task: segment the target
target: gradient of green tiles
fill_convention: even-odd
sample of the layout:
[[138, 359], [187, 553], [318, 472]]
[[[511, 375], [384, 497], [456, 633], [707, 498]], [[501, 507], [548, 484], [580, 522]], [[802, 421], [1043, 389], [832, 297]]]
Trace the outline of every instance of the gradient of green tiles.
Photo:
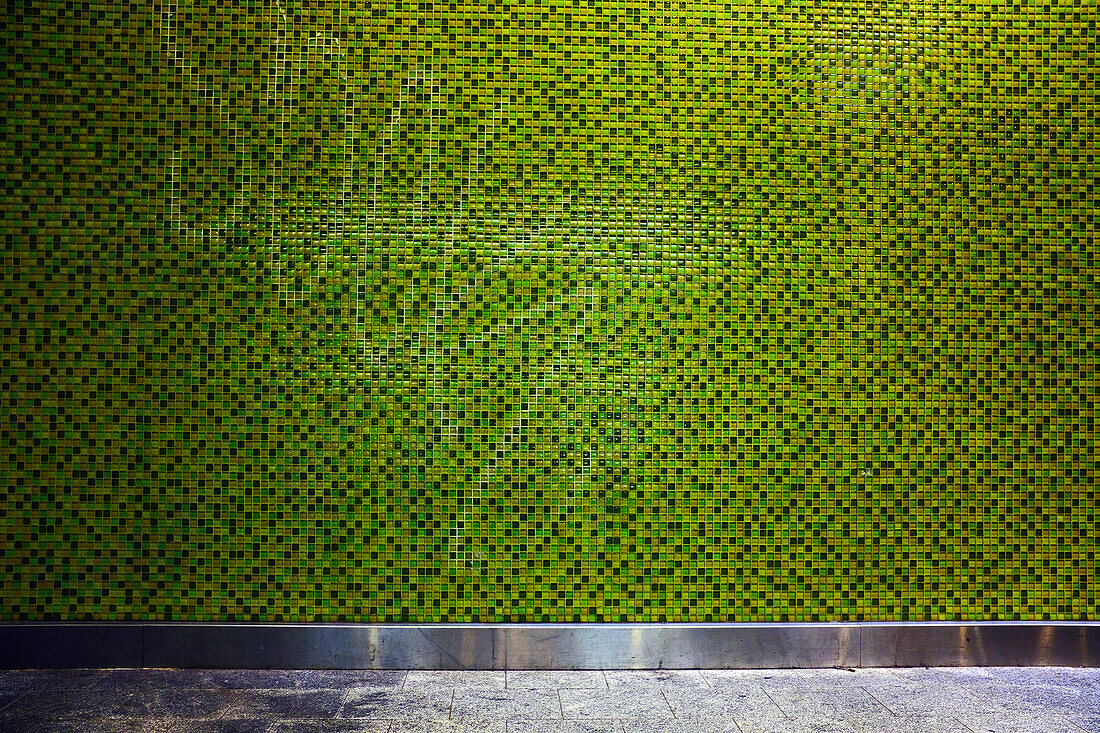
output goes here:
[[518, 4], [221, 2], [18, 2], [0, 27], [4, 49], [2, 309], [0, 313], [0, 619], [619, 621], [1098, 618], [1096, 142], [1097, 3], [903, 2], [563, 2]]

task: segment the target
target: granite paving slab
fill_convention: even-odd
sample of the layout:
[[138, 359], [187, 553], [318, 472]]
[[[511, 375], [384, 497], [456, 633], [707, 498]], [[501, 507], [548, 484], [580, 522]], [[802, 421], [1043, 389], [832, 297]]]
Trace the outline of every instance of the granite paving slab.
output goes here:
[[29, 676], [18, 676], [17, 675], [0, 675], [0, 714], [6, 708], [34, 689], [33, 683]]
[[659, 689], [633, 689], [626, 695], [622, 690], [564, 689], [559, 691], [563, 716], [568, 719], [605, 719], [609, 718], [626, 719], [670, 719], [675, 717], [671, 707]]
[[171, 733], [268, 733], [273, 725], [273, 721], [266, 718], [253, 718], [249, 719], [221, 720], [190, 720], [176, 721], [171, 729]]
[[272, 720], [287, 718], [303, 718], [324, 719], [333, 718], [339, 711], [347, 692], [341, 689], [302, 690], [298, 689], [279, 689], [275, 690], [241, 690], [232, 698], [232, 702], [222, 715], [222, 719], [239, 719], [262, 718]]
[[608, 689], [614, 691], [633, 689], [637, 690], [646, 689], [708, 689], [710, 686], [699, 670], [662, 670], [644, 671], [622, 670], [609, 670], [605, 672]]
[[733, 719], [692, 720], [672, 719], [635, 719], [622, 721], [624, 728], [624, 733], [742, 733], [741, 727]]
[[369, 686], [350, 688], [336, 717], [343, 718], [354, 718], [421, 721], [426, 720], [447, 720], [450, 716], [450, 710], [454, 694], [454, 687], [435, 687], [425, 690], [419, 689], [390, 688]]
[[960, 713], [974, 713], [987, 716], [1000, 714], [1004, 710], [989, 700], [975, 695], [964, 686], [939, 678], [935, 678], [926, 683], [902, 681], [902, 684], [893, 685], [881, 684], [862, 688], [893, 714], [904, 717], [940, 716], [946, 718], [958, 718]]
[[887, 724], [880, 720], [863, 720], [847, 721], [853, 728], [861, 733], [973, 733], [955, 718], [936, 715], [925, 716], [910, 716], [904, 717], [898, 716], [888, 719]]
[[965, 715], [958, 719], [973, 733], [1076, 733], [1075, 726], [1064, 717], [1048, 714], [1023, 717], [996, 716], [988, 718], [978, 718], [977, 716]]
[[717, 688], [697, 688], [677, 687], [661, 690], [676, 717], [690, 717], [702, 715], [725, 718], [770, 716], [775, 717], [783, 717], [782, 711], [762, 688], [752, 682], [741, 685], [724, 684]]
[[445, 670], [441, 671], [423, 670], [414, 670], [408, 672], [404, 681], [404, 689], [421, 688], [455, 687], [460, 686], [466, 689], [479, 688], [501, 689], [506, 689], [506, 673], [502, 671], [487, 671], [483, 670], [463, 671]]
[[461, 687], [456, 689], [452, 705], [450, 719], [460, 721], [510, 719], [562, 719], [562, 708], [557, 689], [494, 689], [482, 687], [467, 688]]
[[1077, 714], [1069, 714], [1062, 717], [1072, 726], [1076, 726], [1072, 729], [1075, 733], [1078, 729], [1092, 733], [1100, 732], [1100, 709], [1083, 715]]
[[553, 720], [525, 719], [509, 720], [509, 733], [622, 733], [622, 723], [616, 719], [591, 719], [579, 721], [559, 719]]
[[504, 720], [476, 721], [434, 720], [430, 721], [394, 721], [391, 733], [508, 733], [508, 725]]
[[1100, 670], [1095, 668], [1059, 667], [996, 667], [986, 669], [993, 678], [1005, 684], [1028, 686], [1040, 685], [1059, 686], [1067, 686], [1083, 690], [1100, 690]]
[[[16, 692], [0, 710], [0, 730], [3, 730], [4, 717], [18, 714], [22, 711], [37, 710], [42, 716], [58, 720], [65, 718], [84, 718], [103, 717], [109, 714], [96, 697], [84, 693], [103, 675], [102, 671], [73, 670], [71, 674], [61, 671], [5, 672], [1, 676], [6, 678], [5, 687]], [[110, 698], [109, 703], [117, 702], [118, 696]], [[9, 679], [21, 677], [19, 681]]]
[[709, 685], [715, 689], [720, 689], [729, 685], [743, 685], [751, 683], [759, 686], [766, 691], [795, 689], [802, 690], [810, 689], [807, 681], [795, 670], [757, 670], [703, 670], [699, 673]]
[[[195, 672], [200, 686], [205, 687], [232, 689], [268, 689], [291, 688], [296, 687], [301, 673], [294, 670], [200, 670]], [[186, 673], [191, 674], [186, 670], [180, 670]]]
[[882, 685], [904, 684], [904, 680], [899, 679], [890, 669], [867, 669], [829, 668], [827, 669], [803, 669], [797, 670], [797, 675], [810, 689], [830, 691], [847, 689], [854, 685], [866, 687], [872, 687]]
[[856, 733], [855, 729], [845, 723], [838, 721], [808, 720], [797, 719], [795, 720], [760, 721], [739, 721], [738, 724], [741, 729], [742, 733]]
[[386, 720], [291, 720], [277, 722], [270, 728], [270, 733], [391, 733], [395, 725], [394, 721]]
[[30, 717], [0, 721], [0, 733], [177, 733], [176, 721], [166, 720], [154, 720], [123, 718], [94, 718], [74, 720], [54, 720]]
[[296, 687], [308, 689], [364, 687], [362, 686], [400, 688], [405, 682], [409, 672], [402, 670], [300, 670], [295, 672]]
[[794, 688], [774, 690], [766, 694], [778, 706], [789, 719], [803, 720], [807, 719], [838, 722], [853, 725], [858, 721], [866, 721], [888, 731], [897, 715], [885, 707], [862, 687], [853, 685], [847, 689], [816, 690], [809, 688]]
[[563, 688], [584, 688], [609, 689], [607, 680], [603, 672], [598, 671], [507, 671], [506, 676], [506, 685], [508, 689]]
[[514, 733], [518, 731], [735, 731], [739, 733], [990, 733], [1100, 732], [1100, 670], [1068, 668], [925, 668], [888, 670], [684, 670], [549, 672], [198, 670], [0, 671], [0, 733], [129, 733], [253, 733], [432, 731], [436, 733]]

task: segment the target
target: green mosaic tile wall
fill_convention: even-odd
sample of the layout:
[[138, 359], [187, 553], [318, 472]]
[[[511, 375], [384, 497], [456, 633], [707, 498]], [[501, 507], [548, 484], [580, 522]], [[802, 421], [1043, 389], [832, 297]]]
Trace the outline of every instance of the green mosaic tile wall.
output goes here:
[[1098, 265], [1096, 257], [1097, 2], [696, 2], [577, 0], [491, 4], [266, 0], [147, 3], [16, 0], [1, 22], [5, 114], [0, 123], [3, 217], [0, 395], [0, 619], [519, 621], [1098, 619]]

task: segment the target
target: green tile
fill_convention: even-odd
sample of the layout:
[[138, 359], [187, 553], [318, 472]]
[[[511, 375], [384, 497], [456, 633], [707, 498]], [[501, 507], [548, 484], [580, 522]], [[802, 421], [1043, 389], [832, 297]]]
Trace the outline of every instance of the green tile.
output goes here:
[[1097, 618], [1097, 272], [1094, 238], [1096, 6], [945, 2], [617, 3], [172, 2], [150, 6], [105, 2], [17, 2], [0, 32], [6, 51], [0, 325], [0, 620], [513, 621], [789, 621]]

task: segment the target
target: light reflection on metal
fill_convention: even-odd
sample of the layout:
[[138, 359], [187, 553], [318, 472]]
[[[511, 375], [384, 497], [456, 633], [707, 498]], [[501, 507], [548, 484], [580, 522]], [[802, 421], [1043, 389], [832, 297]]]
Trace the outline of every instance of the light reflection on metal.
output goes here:
[[253, 668], [546, 669], [638, 669], [941, 666], [1100, 666], [1100, 622], [1025, 622], [881, 623], [699, 624], [481, 624], [391, 625], [339, 624], [0, 624], [0, 668], [87, 666]]
[[1054, 629], [1048, 626], [1046, 627], [1041, 627], [1037, 636], [1036, 663], [1041, 666], [1048, 666], [1053, 664], [1052, 659], [1054, 652], [1053, 646], [1054, 638]]

